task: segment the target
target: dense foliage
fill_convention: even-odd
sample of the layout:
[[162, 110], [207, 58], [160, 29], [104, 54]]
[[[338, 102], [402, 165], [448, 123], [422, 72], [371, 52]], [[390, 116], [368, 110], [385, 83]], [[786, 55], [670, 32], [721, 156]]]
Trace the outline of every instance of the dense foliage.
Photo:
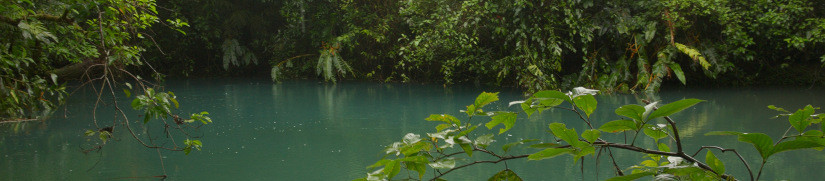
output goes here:
[[[685, 148], [679, 133], [679, 121], [668, 117], [704, 101], [696, 99], [685, 99], [658, 106], [658, 101], [644, 105], [628, 104], [614, 110], [619, 119], [591, 116], [599, 105], [594, 96], [599, 91], [578, 87], [567, 93], [556, 91], [538, 91], [526, 100], [510, 102], [509, 106], [519, 106], [521, 111], [506, 111], [482, 110], [486, 106], [499, 100], [497, 93], [482, 92], [463, 112], [467, 114], [467, 120], [461, 120], [449, 114], [432, 114], [425, 120], [439, 122], [434, 131], [423, 136], [413, 133], [406, 134], [402, 139], [387, 146], [381, 159], [374, 164], [367, 167], [370, 171], [365, 177], [357, 180], [444, 180], [442, 177], [454, 171], [478, 164], [504, 164], [506, 169], [496, 173], [492, 172], [489, 180], [522, 180], [514, 170], [510, 170], [506, 165], [509, 160], [526, 158], [532, 162], [567, 155], [574, 157], [574, 164], [583, 164], [586, 156], [608, 158], [616, 174], [611, 180], [632, 180], [652, 176], [659, 180], [734, 180], [748, 178], [744, 175], [732, 175], [724, 170], [739, 163], [726, 163], [717, 158], [713, 152], [735, 154], [749, 173], [750, 180], [759, 180], [764, 167], [771, 156], [781, 152], [804, 149], [822, 150], [825, 146], [823, 115], [814, 113], [818, 108], [809, 105], [794, 112], [772, 106], [768, 107], [781, 112], [779, 116], [787, 116], [790, 126], [780, 139], [775, 141], [768, 134], [721, 131], [708, 132], [705, 136], [724, 135], [737, 136], [740, 142], [751, 144], [762, 157], [757, 171], [738, 151], [721, 146], [702, 146], [698, 148]], [[536, 116], [549, 109], [561, 109], [569, 111], [579, 117], [586, 127], [580, 131], [567, 126], [560, 120], [551, 120], [547, 132], [554, 138], [530, 137], [517, 141], [496, 140], [494, 135], [509, 134], [517, 135], [521, 133], [507, 131], [517, 125], [519, 115]], [[619, 168], [627, 163], [616, 162], [614, 152], [637, 152], [642, 161], [627, 168]], [[707, 150], [703, 162], [696, 158], [702, 150]], [[606, 134], [625, 134], [624, 138], [602, 136]], [[695, 154], [687, 149], [696, 149]], [[519, 151], [531, 153], [521, 155]], [[404, 170], [409, 174], [398, 174]], [[600, 159], [595, 159], [597, 166]]]
[[[155, 72], [145, 73], [134, 71], [142, 67], [155, 69], [142, 58], [142, 53], [148, 48], [155, 48], [154, 35], [149, 28], [158, 23], [178, 33], [183, 33], [179, 28], [189, 25], [177, 19], [162, 19], [157, 16], [157, 6], [154, 0], [17, 0], [0, 2], [0, 55], [0, 123], [43, 120], [55, 110], [67, 94], [65, 83], [73, 80], [74, 91], [85, 89], [93, 91], [97, 99], [94, 108], [90, 110], [94, 127], [86, 131], [86, 135], [101, 138], [83, 151], [99, 151], [116, 136], [129, 136], [148, 148], [181, 151], [187, 154], [193, 149], [199, 150], [203, 143], [188, 132], [211, 121], [206, 112], [191, 114], [188, 119], [178, 116], [178, 103], [173, 92], [165, 92], [153, 82], [161, 80], [162, 75]], [[143, 111], [143, 115], [126, 114], [117, 101], [124, 96], [131, 98], [132, 91], [136, 94], [130, 107]], [[118, 114], [99, 120], [96, 110], [103, 107], [112, 108]], [[139, 133], [150, 128], [164, 130], [163, 137]], [[134, 125], [130, 118], [143, 117], [143, 125]], [[154, 78], [146, 79], [140, 76], [150, 76]]]
[[[169, 17], [182, 18], [193, 25], [188, 36], [173, 34], [159, 39], [175, 48], [171, 55], [157, 56], [159, 63], [176, 67], [168, 72], [217, 72], [223, 68], [233, 75], [253, 71], [276, 79], [317, 76], [329, 80], [352, 73], [356, 78], [384, 81], [409, 81], [453, 83], [462, 82], [490, 82], [497, 85], [513, 85], [535, 90], [583, 85], [609, 91], [656, 91], [666, 79], [685, 84], [694, 83], [741, 85], [764, 84], [815, 84], [822, 79], [821, 61], [825, 61], [824, 41], [825, 19], [825, 5], [808, 0], [768, 1], [671, 0], [609, 1], [575, 0], [553, 1], [492, 1], [470, 0], [376, 1], [330, 0], [246, 1], [209, 0], [205, 1], [170, 1], [160, 5], [171, 9]], [[270, 62], [265, 66], [259, 62]]]

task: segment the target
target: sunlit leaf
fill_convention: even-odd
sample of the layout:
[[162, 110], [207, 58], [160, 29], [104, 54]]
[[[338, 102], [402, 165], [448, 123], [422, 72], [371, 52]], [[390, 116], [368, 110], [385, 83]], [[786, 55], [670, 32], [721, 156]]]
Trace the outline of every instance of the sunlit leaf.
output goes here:
[[642, 106], [633, 104], [628, 104], [630, 105], [625, 105], [620, 107], [615, 110], [615, 114], [623, 116], [639, 121], [644, 121], [642, 117], [646, 109]]
[[724, 174], [725, 172], [725, 167], [724, 163], [715, 156], [712, 151], [708, 150], [706, 156], [705, 161], [707, 165], [711, 167], [712, 170], [719, 174]]
[[430, 121], [439, 121], [444, 122], [449, 124], [453, 124], [460, 125], [460, 120], [459, 120], [453, 116], [448, 114], [431, 114], [429, 117], [425, 118], [425, 120]]
[[620, 132], [630, 130], [635, 130], [637, 127], [636, 122], [635, 122], [631, 120], [616, 120], [605, 123], [599, 128], [599, 130], [610, 133]]
[[773, 142], [771, 138], [767, 135], [762, 133], [744, 133], [739, 135], [738, 140], [742, 142], [750, 143], [755, 147], [762, 157], [764, 159], [766, 159], [772, 154], [773, 150]]
[[435, 169], [450, 169], [454, 168], [456, 163], [454, 158], [450, 157], [451, 158], [447, 158], [439, 160], [436, 161], [428, 164], [431, 167]]
[[528, 158], [530, 160], [540, 160], [552, 158], [566, 153], [570, 153], [571, 151], [570, 149], [562, 148], [548, 148], [543, 150], [529, 155]]
[[589, 116], [594, 112], [597, 107], [597, 102], [594, 96], [589, 94], [587, 95], [580, 96], [573, 98], [573, 101], [577, 107], [584, 111], [587, 117], [591, 117]]
[[660, 107], [656, 110], [654, 111], [650, 114], [648, 119], [651, 120], [660, 117], [664, 117], [679, 112], [696, 104], [703, 101], [704, 100], [694, 99], [684, 99], [678, 101], [667, 104]]
[[600, 131], [593, 129], [589, 129], [591, 130], [585, 130], [582, 134], [582, 138], [583, 138], [589, 142], [592, 143], [597, 140], [600, 136]]
[[493, 116], [491, 121], [485, 124], [485, 126], [489, 129], [491, 129], [496, 126], [500, 124], [504, 124], [505, 128], [501, 128], [499, 131], [499, 135], [507, 131], [513, 127], [517, 118], [517, 114], [512, 112], [503, 112], [497, 114]]
[[572, 146], [576, 146], [579, 145], [580, 141], [578, 139], [579, 137], [575, 129], [570, 129], [566, 128], [566, 125], [562, 123], [550, 123], [549, 127], [554, 135], [559, 138], [560, 138]]
[[96, 133], [94, 132], [96, 131], [89, 130], [85, 131], [84, 135], [87, 136], [92, 136]]
[[643, 130], [644, 134], [656, 140], [664, 138], [668, 136], [668, 134], [661, 129], [657, 128], [655, 128], [651, 126], [652, 127], [645, 127]]
[[473, 142], [477, 145], [483, 147], [481, 148], [485, 148], [488, 146], [493, 142], [495, 142], [493, 134], [487, 134], [477, 137], [476, 140]]
[[488, 104], [496, 101], [499, 100], [498, 96], [498, 92], [493, 93], [483, 92], [476, 98], [474, 104], [478, 110], [479, 109], [487, 105]]
[[774, 154], [786, 151], [802, 149], [813, 148], [821, 147], [824, 146], [816, 142], [805, 140], [793, 140], [791, 141], [784, 141], [779, 143], [775, 146], [773, 148], [769, 156], [773, 154]]
[[568, 95], [559, 91], [551, 90], [546, 90], [544, 91], [539, 91], [532, 95], [532, 98], [537, 99], [545, 100], [546, 99], [557, 99], [561, 100], [572, 101]]
[[810, 104], [803, 109], [798, 110], [789, 116], [789, 121], [792, 126], [800, 133], [801, 133], [811, 124], [811, 120], [809, 119], [814, 112], [814, 109]]

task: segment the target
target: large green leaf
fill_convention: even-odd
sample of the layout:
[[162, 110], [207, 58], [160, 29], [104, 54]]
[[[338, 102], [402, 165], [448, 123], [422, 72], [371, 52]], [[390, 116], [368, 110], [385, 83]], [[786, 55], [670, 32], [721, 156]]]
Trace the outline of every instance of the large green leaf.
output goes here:
[[488, 181], [522, 181], [522, 180], [516, 173], [509, 169], [506, 169], [499, 172], [493, 176], [488, 179]]
[[658, 140], [664, 138], [668, 136], [668, 134], [661, 129], [663, 128], [659, 128], [651, 126], [648, 126], [643, 129], [644, 134], [656, 140]]
[[724, 163], [715, 156], [712, 151], [708, 150], [706, 156], [705, 161], [707, 165], [711, 167], [712, 170], [719, 174], [724, 174], [725, 172], [725, 167]]
[[551, 90], [547, 90], [543, 91], [540, 91], [534, 94], [533, 95], [532, 97], [538, 100], [551, 99], [555, 99], [564, 100], [570, 102], [571, 100], [569, 96], [559, 91]]
[[633, 104], [628, 104], [630, 105], [625, 105], [620, 107], [615, 110], [615, 114], [623, 116], [639, 121], [644, 121], [642, 117], [646, 109], [642, 106]]
[[453, 124], [460, 125], [460, 120], [459, 120], [453, 116], [452, 116], [448, 114], [432, 114], [428, 117], [424, 119], [426, 120], [429, 121], [439, 121], [444, 122], [449, 124]]
[[816, 142], [807, 140], [793, 140], [791, 141], [787, 141], [781, 142], [774, 146], [770, 154], [774, 154], [786, 151], [802, 149], [813, 148], [821, 147], [824, 146]]
[[396, 175], [400, 172], [401, 166], [400, 161], [396, 160], [392, 160], [386, 165], [385, 166], [383, 172], [384, 170], [384, 172], [390, 180]]
[[571, 150], [566, 148], [548, 148], [543, 150], [529, 155], [528, 158], [530, 160], [540, 160], [552, 158], [566, 153], [571, 153]]
[[653, 175], [657, 172], [651, 171], [647, 171], [645, 172], [641, 172], [623, 176], [613, 177], [606, 180], [608, 181], [630, 181], [634, 180], [647, 176]]
[[578, 107], [585, 112], [586, 116], [589, 117], [594, 112], [597, 107], [597, 102], [594, 96], [587, 94], [589, 95], [585, 95], [579, 96], [574, 98], [573, 101], [577, 107]]
[[792, 126], [800, 133], [801, 133], [811, 124], [811, 120], [809, 119], [814, 112], [814, 109], [810, 104], [803, 109], [799, 110], [789, 116], [789, 121]]
[[684, 99], [679, 101], [678, 101], [662, 106], [650, 114], [648, 119], [651, 120], [660, 117], [664, 117], [679, 112], [696, 104], [703, 101], [704, 100], [694, 99]]
[[773, 150], [773, 142], [771, 138], [767, 135], [762, 133], [744, 133], [739, 135], [738, 140], [742, 142], [750, 143], [755, 147], [762, 157], [764, 159], [766, 159], [772, 154]]
[[589, 130], [585, 130], [582, 134], [582, 138], [583, 138], [589, 142], [592, 143], [597, 140], [600, 136], [600, 134], [601, 132], [595, 129], [591, 129]]
[[504, 124], [505, 128], [501, 128], [499, 131], [499, 135], [507, 131], [513, 127], [517, 118], [517, 113], [511, 112], [500, 112], [502, 113], [498, 113], [494, 116], [493, 116], [491, 121], [485, 124], [485, 126], [489, 129], [491, 129], [496, 126], [500, 124]]
[[683, 84], [684, 85], [686, 85], [686, 79], [683, 71], [682, 70], [680, 65], [674, 62], [675, 63], [672, 63], [668, 64], [668, 66], [673, 72], [676, 76]]
[[630, 120], [616, 120], [605, 123], [598, 129], [605, 132], [607, 132], [612, 133], [625, 131], [630, 130], [635, 130], [637, 126], [635, 121]]
[[450, 169], [454, 168], [456, 163], [454, 158], [447, 158], [439, 160], [428, 164], [430, 166], [435, 169]]
[[476, 146], [477, 145], [483, 148], [485, 148], [491, 144], [493, 142], [495, 142], [493, 134], [486, 134], [488, 135], [478, 136], [474, 142]]
[[576, 146], [580, 144], [579, 138], [577, 133], [574, 129], [570, 129], [566, 128], [566, 125], [562, 123], [552, 123], [548, 126], [551, 130], [551, 131], [556, 137], [560, 138], [572, 146]]
[[488, 104], [496, 101], [499, 100], [498, 96], [498, 92], [493, 93], [483, 92], [476, 98], [476, 99], [473, 105], [475, 105], [475, 107], [479, 109], [487, 105]]

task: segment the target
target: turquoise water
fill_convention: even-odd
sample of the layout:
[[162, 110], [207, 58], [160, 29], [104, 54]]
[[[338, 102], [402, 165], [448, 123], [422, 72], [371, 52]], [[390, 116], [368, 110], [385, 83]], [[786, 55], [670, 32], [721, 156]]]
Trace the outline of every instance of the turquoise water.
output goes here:
[[[485, 87], [405, 84], [382, 84], [367, 82], [346, 82], [327, 84], [310, 81], [289, 81], [278, 84], [265, 80], [231, 79], [168, 80], [166, 89], [177, 93], [183, 114], [204, 110], [209, 111], [214, 123], [205, 126], [195, 133], [203, 138], [204, 148], [186, 155], [180, 152], [159, 152], [141, 146], [124, 133], [116, 131], [115, 139], [100, 151], [85, 154], [80, 150], [89, 148], [97, 140], [83, 136], [84, 130], [93, 128], [90, 108], [94, 103], [89, 91], [75, 93], [66, 108], [60, 110], [48, 121], [0, 125], [0, 180], [100, 180], [133, 178], [148, 179], [166, 172], [170, 180], [352, 180], [366, 175], [366, 167], [381, 158], [384, 146], [400, 140], [408, 132], [424, 135], [435, 130], [437, 123], [424, 121], [429, 114], [463, 114], [458, 111], [471, 103], [481, 91], [500, 92], [501, 101], [490, 106], [486, 110], [518, 110], [507, 106], [507, 102], [522, 99], [522, 93], [517, 90]], [[705, 132], [721, 130], [767, 133], [777, 140], [788, 127], [787, 119], [769, 119], [777, 113], [766, 108], [770, 103], [793, 111], [807, 104], [825, 106], [825, 96], [822, 89], [751, 88], [747, 89], [715, 89], [665, 90], [653, 98], [667, 103], [687, 97], [708, 100], [674, 116], [689, 154], [704, 145], [718, 145], [738, 149], [752, 166], [758, 168], [759, 155], [750, 145], [737, 142], [735, 137], [703, 136]], [[527, 180], [602, 180], [611, 177], [612, 167], [603, 156], [598, 166], [592, 158], [584, 161], [584, 175], [569, 155], [541, 161], [511, 160], [505, 165]], [[762, 180], [815, 180], [825, 177], [825, 153], [811, 150], [780, 153], [770, 159]], [[572, 114], [561, 110], [552, 110], [528, 119], [522, 114], [512, 130], [496, 137], [496, 146], [526, 138], [555, 139], [545, 131], [550, 122], [562, 122], [581, 131], [586, 126]], [[599, 106], [593, 116], [596, 124], [618, 119], [613, 110], [623, 104], [640, 104], [645, 95], [598, 95]], [[472, 166], [449, 174], [447, 178], [455, 180], [484, 180], [505, 167], [504, 163]], [[747, 172], [735, 156], [716, 152], [717, 156], [726, 161], [727, 170], [739, 178], [748, 180]], [[642, 156], [629, 151], [613, 150], [623, 169], [642, 161]], [[112, 119], [114, 113], [109, 106], [98, 111], [98, 120]], [[623, 135], [607, 135], [608, 139], [618, 142], [624, 139]], [[485, 134], [492, 132], [482, 127], [476, 131]], [[653, 141], [643, 140], [640, 145], [651, 145]], [[130, 111], [129, 116], [138, 116], [138, 112]], [[407, 174], [403, 171], [399, 177], [406, 178]], [[539, 150], [528, 149], [522, 154]], [[475, 120], [482, 124], [487, 120]]]

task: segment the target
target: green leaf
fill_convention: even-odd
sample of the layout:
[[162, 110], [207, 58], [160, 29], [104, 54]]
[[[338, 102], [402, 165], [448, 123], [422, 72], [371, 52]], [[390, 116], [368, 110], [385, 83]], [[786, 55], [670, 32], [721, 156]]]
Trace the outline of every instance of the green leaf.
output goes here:
[[384, 168], [384, 174], [385, 172], [390, 180], [396, 175], [400, 172], [401, 165], [400, 164], [401, 162], [397, 160], [391, 160]]
[[803, 133], [806, 128], [811, 124], [811, 120], [809, 119], [814, 112], [814, 109], [810, 104], [803, 109], [798, 110], [794, 113], [789, 116], [789, 121], [792, 126], [800, 133]]
[[570, 129], [566, 128], [566, 125], [562, 123], [551, 123], [549, 126], [552, 132], [555, 136], [560, 138], [572, 146], [576, 146], [580, 144], [579, 138], [577, 133], [574, 129]]
[[96, 133], [94, 132], [96, 131], [89, 130], [85, 131], [84, 135], [87, 136], [92, 136]]
[[475, 105], [476, 108], [479, 109], [487, 105], [488, 104], [496, 101], [499, 100], [498, 96], [498, 92], [493, 93], [483, 92], [476, 98], [476, 99], [473, 105]]
[[657, 146], [659, 151], [670, 152], [670, 148], [667, 144], [659, 142]]
[[132, 108], [136, 110], [140, 110], [143, 107], [139, 98], [140, 97], [136, 97], [135, 100], [134, 98], [131, 104]]
[[145, 124], [149, 122], [151, 115], [147, 114], [144, 114], [144, 118], [143, 123]]
[[179, 104], [177, 100], [174, 98], [169, 98], [170, 101], [174, 104], [175, 108], [179, 108]]
[[459, 120], [453, 116], [452, 116], [448, 114], [431, 114], [429, 117], [425, 118], [425, 120], [430, 121], [439, 121], [444, 122], [449, 124], [453, 124], [460, 125], [460, 120]]
[[739, 135], [738, 140], [741, 142], [750, 143], [755, 147], [762, 157], [764, 159], [766, 159], [772, 154], [773, 150], [773, 142], [771, 138], [767, 135], [762, 133], [743, 133]]
[[588, 141], [588, 142], [592, 144], [595, 141], [600, 137], [600, 134], [601, 132], [595, 129], [591, 129], [589, 130], [585, 130], [582, 134], [582, 138], [583, 138]]
[[530, 160], [540, 160], [552, 158], [566, 153], [571, 153], [571, 149], [561, 148], [548, 148], [543, 150], [529, 155], [528, 158]]
[[129, 90], [127, 89], [123, 89], [124, 92], [127, 98], [131, 96], [131, 94]]
[[706, 156], [705, 160], [707, 165], [711, 167], [712, 170], [719, 174], [724, 174], [725, 172], [725, 167], [724, 163], [715, 156], [712, 151], [708, 150]]
[[782, 108], [774, 106], [775, 105], [768, 105], [767, 107], [770, 109], [782, 112], [789, 113], [790, 113], [790, 112]]
[[652, 127], [653, 126], [648, 126], [650, 127], [645, 127], [643, 131], [645, 135], [646, 135], [656, 140], [658, 140], [664, 138], [668, 136], [668, 134], [661, 129]]
[[124, 83], [126, 87], [127, 85], [128, 89], [132, 89], [132, 85], [129, 83]]
[[787, 141], [781, 142], [774, 146], [772, 151], [771, 151], [770, 155], [786, 151], [802, 149], [813, 148], [821, 147], [824, 146], [814, 141], [802, 140], [794, 140], [790, 141]]
[[488, 181], [522, 181], [522, 180], [516, 173], [509, 169], [506, 169], [499, 172], [493, 176], [488, 179]]
[[532, 98], [539, 100], [555, 99], [564, 100], [569, 102], [573, 102], [572, 101], [568, 95], [559, 91], [551, 90], [546, 90], [544, 91], [540, 91], [533, 94]]
[[476, 140], [473, 142], [477, 145], [483, 148], [485, 148], [491, 144], [493, 142], [495, 142], [493, 134], [488, 134], [477, 137]]
[[686, 81], [684, 73], [681, 68], [679, 64], [674, 62], [669, 64], [669, 67], [680, 81], [684, 84], [682, 85], [686, 85]]
[[589, 95], [585, 95], [579, 96], [574, 98], [573, 101], [577, 107], [578, 107], [585, 112], [586, 116], [589, 118], [590, 116], [595, 110], [597, 106], [597, 102], [594, 96], [587, 94]]
[[607, 181], [630, 181], [634, 180], [647, 176], [653, 175], [657, 172], [651, 171], [647, 171], [645, 172], [641, 172], [628, 175], [620, 176], [611, 178], [606, 180]]
[[644, 121], [642, 117], [646, 109], [642, 106], [633, 104], [628, 104], [630, 105], [625, 105], [618, 108], [615, 111], [616, 114], [630, 118], [634, 120], [641, 121], [639, 122]]
[[56, 74], [50, 73], [51, 80], [52, 80], [55, 85], [59, 84], [58, 83], [57, 80], [58, 76]]
[[706, 71], [712, 65], [703, 57], [699, 51], [695, 49], [685, 45], [678, 43], [674, 43], [674, 46], [680, 51], [684, 53], [690, 57], [695, 61], [697, 61]]
[[435, 169], [451, 169], [455, 167], [456, 161], [455, 163], [455, 158], [446, 158], [444, 159], [438, 160], [434, 162], [427, 164], [431, 167]]
[[[405, 163], [407, 169], [410, 170], [415, 171], [418, 173], [419, 179], [423, 177], [423, 176], [426, 172], [427, 168], [426, 167], [426, 163], [421, 163], [411, 162], [407, 162], [409, 163]], [[425, 159], [426, 161], [426, 158]]]
[[678, 101], [662, 106], [650, 114], [648, 120], [651, 120], [660, 117], [664, 117], [679, 112], [696, 104], [703, 101], [704, 100], [694, 99], [684, 99], [679, 101]]
[[499, 124], [504, 124], [506, 128], [501, 128], [499, 131], [499, 135], [507, 131], [513, 127], [517, 118], [517, 114], [512, 112], [503, 112], [497, 114], [493, 116], [491, 121], [485, 124], [485, 126], [489, 129], [491, 129]]
[[630, 130], [635, 130], [637, 126], [635, 121], [630, 120], [616, 120], [605, 123], [598, 129], [605, 132], [607, 132], [612, 133], [625, 131]]
[[537, 111], [537, 109], [532, 107], [533, 99], [534, 98], [529, 98], [520, 104], [520, 105], [522, 109], [528, 116], [528, 117], [532, 115], [533, 113]]

